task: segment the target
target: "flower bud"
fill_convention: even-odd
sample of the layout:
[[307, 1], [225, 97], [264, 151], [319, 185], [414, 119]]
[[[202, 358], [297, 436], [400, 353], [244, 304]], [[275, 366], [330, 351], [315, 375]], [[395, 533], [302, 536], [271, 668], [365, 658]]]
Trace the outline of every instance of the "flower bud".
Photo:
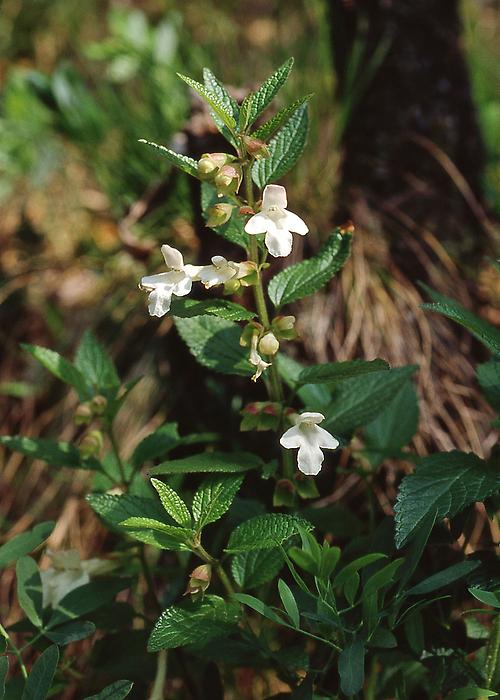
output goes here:
[[98, 395], [93, 397], [90, 403], [92, 411], [95, 416], [101, 416], [105, 413], [107, 406], [107, 399], [102, 395]]
[[183, 595], [190, 595], [194, 598], [202, 597], [204, 593], [210, 585], [211, 577], [211, 564], [204, 564], [197, 567], [191, 572], [185, 593]]
[[223, 295], [232, 295], [237, 293], [240, 291], [242, 284], [240, 280], [236, 278], [232, 278], [232, 279], [228, 281], [224, 285]]
[[231, 218], [233, 208], [233, 205], [226, 203], [217, 203], [209, 208], [207, 211], [208, 215], [206, 225], [211, 228], [220, 226], [224, 224]]
[[245, 134], [242, 138], [243, 143], [248, 154], [257, 159], [265, 158], [270, 156], [270, 152], [269, 149], [265, 143], [259, 139], [246, 135]]
[[244, 432], [256, 430], [258, 431], [277, 430], [280, 424], [281, 412], [281, 404], [274, 402], [253, 402], [245, 406], [240, 412], [242, 419], [240, 426], [240, 430]]
[[74, 421], [76, 425], [80, 425], [87, 424], [91, 422], [94, 414], [91, 407], [88, 402], [84, 402], [77, 407], [74, 416]]
[[220, 168], [214, 179], [214, 183], [219, 193], [226, 194], [235, 194], [238, 190], [241, 183], [242, 175], [241, 167], [237, 164], [227, 164]]
[[263, 354], [268, 355], [274, 355], [278, 352], [279, 348], [279, 342], [276, 337], [273, 333], [269, 331], [260, 339], [258, 347], [259, 351]]
[[278, 339], [288, 340], [292, 340], [297, 337], [297, 333], [295, 329], [295, 316], [290, 315], [288, 316], [278, 316], [273, 319], [271, 325], [273, 331]]
[[79, 450], [83, 457], [87, 457], [98, 456], [103, 448], [104, 442], [102, 434], [99, 430], [92, 430], [85, 434], [80, 443]]
[[228, 154], [222, 153], [204, 153], [198, 162], [198, 173], [202, 179], [209, 179], [214, 176], [219, 169], [234, 159], [234, 157]]

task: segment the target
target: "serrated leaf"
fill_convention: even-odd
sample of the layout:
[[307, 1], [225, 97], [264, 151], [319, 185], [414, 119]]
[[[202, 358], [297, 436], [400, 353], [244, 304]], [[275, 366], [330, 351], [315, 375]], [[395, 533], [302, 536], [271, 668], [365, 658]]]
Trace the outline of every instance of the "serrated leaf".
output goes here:
[[96, 628], [92, 622], [86, 621], [75, 621], [57, 627], [44, 633], [47, 638], [59, 646], [63, 646], [89, 637], [95, 632]]
[[278, 579], [278, 589], [281, 601], [285, 610], [293, 625], [296, 629], [300, 629], [300, 613], [294, 596], [290, 588], [283, 579]]
[[249, 124], [250, 122], [252, 107], [255, 96], [255, 94], [250, 92], [250, 93], [246, 95], [241, 105], [239, 115], [239, 128], [240, 132], [244, 132]]
[[289, 58], [261, 85], [255, 93], [249, 117], [249, 124], [252, 124], [271, 102], [281, 88], [285, 83], [293, 66], [294, 58]]
[[232, 109], [230, 112], [227, 106], [219, 97], [219, 96], [200, 83], [189, 77], [179, 73], [176, 74], [203, 99], [208, 103], [214, 113], [229, 130], [231, 132], [233, 132], [236, 126], [236, 122], [232, 114]]
[[235, 581], [240, 588], [247, 590], [257, 587], [274, 579], [284, 565], [284, 555], [280, 549], [270, 549], [247, 551], [240, 552], [233, 557], [231, 564], [231, 572]]
[[42, 624], [43, 605], [42, 600], [42, 583], [37, 564], [31, 557], [25, 556], [18, 559], [16, 567], [17, 589], [18, 602], [28, 618], [34, 626], [40, 628]]
[[261, 126], [254, 132], [252, 133], [252, 137], [264, 141], [266, 141], [273, 136], [294, 113], [297, 109], [312, 98], [313, 94], [312, 93], [296, 100], [291, 104], [285, 107]]
[[197, 161], [190, 157], [182, 154], [177, 153], [162, 145], [143, 139], [139, 139], [139, 142], [147, 145], [159, 151], [172, 164], [184, 172], [194, 177], [198, 178], [198, 168]]
[[45, 650], [38, 658], [31, 669], [22, 694], [22, 700], [45, 700], [50, 690], [55, 671], [59, 660], [59, 651], [57, 645], [52, 645]]
[[77, 469], [84, 469], [99, 470], [101, 466], [100, 462], [92, 457], [84, 458], [75, 446], [70, 443], [53, 441], [49, 439], [33, 438], [22, 436], [0, 436], [0, 443], [6, 446], [10, 449], [21, 453], [29, 457], [42, 460], [54, 467], [65, 467]]
[[376, 371], [381, 371], [390, 369], [389, 364], [385, 361], [381, 359], [375, 359], [370, 361], [356, 360], [319, 364], [306, 367], [299, 373], [298, 382], [301, 384], [314, 384], [318, 383], [323, 384], [329, 384]]
[[170, 607], [165, 610], [155, 624], [148, 642], [148, 651], [153, 652], [163, 649], [169, 649], [194, 643], [203, 644], [215, 639], [226, 635], [234, 630], [239, 618], [239, 607], [231, 603], [227, 603], [217, 596], [207, 595], [200, 604], [187, 601], [177, 606]]
[[418, 427], [419, 414], [418, 401], [416, 391], [412, 383], [408, 381], [404, 384], [377, 417], [366, 426], [364, 433], [364, 440], [366, 448], [365, 453], [372, 465], [376, 466], [382, 462], [385, 458], [398, 455], [402, 447], [410, 441], [416, 432]]
[[144, 517], [130, 517], [119, 524], [126, 528], [131, 528], [136, 533], [140, 530], [151, 530], [165, 534], [168, 538], [173, 538], [181, 542], [185, 543], [194, 536], [194, 531], [190, 529], [169, 525], [155, 519]]
[[489, 403], [496, 411], [500, 412], [500, 361], [492, 359], [487, 362], [477, 366], [476, 370], [478, 381], [485, 397]]
[[436, 292], [425, 285], [422, 285], [432, 298], [434, 303], [427, 303], [422, 305], [422, 308], [440, 313], [445, 316], [455, 321], [466, 328], [484, 345], [494, 354], [500, 354], [500, 331], [486, 321], [480, 318], [454, 300]]
[[123, 521], [130, 517], [147, 517], [161, 521], [165, 520], [165, 514], [164, 510], [156, 498], [147, 498], [136, 496], [130, 494], [116, 495], [101, 493], [87, 494], [86, 499], [92, 508], [104, 521], [108, 526], [115, 527], [119, 526]]
[[231, 534], [226, 551], [231, 552], [273, 548], [282, 544], [295, 535], [299, 533], [299, 526], [309, 531], [313, 526], [307, 521], [295, 516], [278, 513], [272, 513], [257, 516], [241, 523]]
[[124, 700], [129, 694], [134, 684], [130, 681], [126, 680], [120, 680], [113, 683], [95, 695], [88, 696], [83, 700]]
[[201, 316], [196, 318], [175, 319], [177, 330], [191, 352], [200, 364], [208, 368], [221, 373], [248, 376], [253, 373], [253, 369], [248, 360], [248, 350], [240, 346], [239, 341], [241, 334], [241, 328], [233, 322], [220, 318], [208, 316]]
[[238, 473], [247, 471], [253, 469], [261, 469], [263, 465], [262, 459], [250, 453], [240, 452], [231, 453], [209, 452], [205, 452], [198, 455], [175, 460], [170, 460], [148, 470], [150, 475], [184, 474], [187, 473]]
[[[248, 234], [244, 232], [245, 219], [237, 213], [237, 210], [233, 210], [232, 216], [227, 223], [221, 226], [213, 227], [208, 227], [213, 231], [232, 243], [241, 247], [246, 251], [248, 247]], [[208, 217], [207, 210], [217, 203], [228, 203], [227, 200], [219, 198], [216, 188], [210, 182], [201, 182], [201, 206], [205, 221]]]
[[296, 264], [287, 267], [272, 278], [268, 286], [268, 293], [271, 300], [277, 309], [285, 305], [311, 295], [318, 291], [333, 278], [336, 273], [343, 267], [350, 254], [351, 234], [341, 234], [339, 229], [336, 229], [316, 255]]
[[192, 506], [192, 510], [198, 531], [208, 524], [214, 522], [224, 515], [232, 504], [233, 500], [243, 481], [243, 476], [214, 476], [210, 477], [204, 481], [194, 494]]
[[[239, 107], [236, 101], [229, 94], [224, 86], [208, 68], [203, 68], [203, 75], [205, 88], [218, 98], [219, 102], [223, 105], [225, 111], [233, 116], [235, 122], [239, 122]], [[237, 149], [238, 143], [232, 133], [212, 108], [211, 115], [219, 131], [223, 134], [224, 138]]]
[[194, 299], [184, 298], [177, 298], [172, 300], [170, 311], [173, 317], [184, 318], [191, 318], [206, 315], [206, 314], [232, 321], [252, 320], [256, 316], [255, 312], [250, 311], [239, 304], [225, 299], [212, 299], [200, 301]]
[[296, 110], [276, 135], [269, 141], [268, 148], [270, 155], [255, 162], [252, 168], [252, 178], [256, 185], [262, 189], [268, 184], [276, 181], [283, 177], [296, 163], [302, 154], [307, 140], [309, 124], [308, 113], [308, 104], [304, 103]]
[[365, 650], [363, 641], [360, 639], [356, 639], [347, 645], [339, 655], [338, 664], [338, 670], [340, 678], [340, 684], [342, 692], [348, 696], [353, 696], [359, 692], [362, 688], [364, 683], [364, 658]]
[[388, 370], [374, 372], [345, 380], [338, 384], [333, 393], [333, 399], [325, 411], [326, 419], [324, 427], [338, 434], [346, 434], [358, 427], [368, 424], [386, 407], [388, 402], [394, 397], [417, 369], [415, 364]]
[[86, 381], [80, 371], [70, 362], [56, 352], [41, 346], [26, 344], [21, 344], [21, 347], [28, 352], [50, 372], [59, 379], [69, 384], [75, 388], [81, 400], [90, 399], [90, 393], [88, 389]]
[[180, 525], [184, 527], [190, 528], [192, 523], [191, 515], [185, 503], [182, 499], [170, 486], [159, 480], [152, 478], [151, 482], [158, 494], [162, 504], [168, 514]]
[[86, 330], [80, 343], [77, 349], [74, 362], [75, 366], [85, 379], [88, 386], [90, 384], [95, 393], [101, 393], [106, 394], [109, 390], [112, 394], [116, 393], [121, 384], [113, 362], [108, 354], [103, 347], [96, 339], [91, 332]]
[[500, 487], [500, 475], [496, 466], [488, 464], [472, 453], [465, 453], [457, 451], [432, 454], [422, 459], [413, 473], [405, 477], [401, 483], [395, 507], [396, 545], [399, 548], [404, 545], [415, 532], [429, 511], [437, 511], [437, 519], [441, 520], [446, 517], [453, 517], [470, 503], [481, 501], [497, 492]]
[[5, 543], [0, 547], [0, 568], [3, 568], [23, 556], [31, 552], [49, 537], [55, 525], [54, 521], [47, 521], [37, 525], [30, 531], [22, 533], [14, 537]]
[[424, 595], [449, 585], [460, 579], [465, 577], [480, 566], [482, 562], [475, 560], [465, 560], [440, 571], [421, 581], [407, 591], [407, 595]]
[[281, 618], [267, 605], [258, 599], [250, 595], [241, 593], [235, 593], [232, 597], [240, 603], [249, 607], [268, 619], [278, 624], [282, 624], [283, 622]]

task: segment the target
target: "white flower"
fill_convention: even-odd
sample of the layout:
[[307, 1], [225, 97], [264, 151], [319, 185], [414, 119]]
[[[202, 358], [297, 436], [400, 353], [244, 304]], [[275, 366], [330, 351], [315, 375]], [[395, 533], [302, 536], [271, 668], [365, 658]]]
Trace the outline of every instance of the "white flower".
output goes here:
[[260, 355], [257, 350], [258, 340], [259, 340], [258, 333], [254, 333], [252, 337], [251, 344], [250, 354], [249, 359], [250, 363], [256, 367], [256, 371], [252, 377], [252, 381], [256, 382], [257, 380], [267, 368], [271, 366], [272, 363], [265, 362]]
[[180, 251], [168, 245], [162, 245], [161, 249], [168, 271], [160, 274], [143, 277], [140, 283], [140, 288], [150, 292], [148, 300], [148, 308], [150, 315], [160, 317], [167, 313], [170, 308], [172, 295], [184, 296], [190, 293], [192, 286], [192, 282], [198, 278], [198, 274], [201, 268], [199, 266], [185, 265]]
[[266, 233], [265, 244], [270, 254], [275, 257], [284, 257], [289, 255], [292, 249], [292, 232], [304, 235], [308, 233], [308, 228], [304, 221], [297, 215], [286, 210], [287, 202], [286, 189], [278, 185], [267, 185], [263, 193], [262, 210], [250, 218], [245, 227], [245, 231], [252, 235]]
[[55, 552], [47, 551], [48, 556], [52, 559], [52, 566], [40, 572], [42, 584], [43, 607], [50, 606], [55, 607], [60, 600], [71, 591], [90, 582], [90, 575], [106, 573], [114, 567], [114, 563], [98, 559], [81, 560], [78, 551], [73, 550]]
[[239, 274], [239, 264], [228, 260], [222, 256], [212, 256], [212, 265], [203, 266], [199, 272], [199, 278], [206, 288], [208, 289], [216, 285], [223, 284]]
[[286, 449], [299, 448], [298, 455], [298, 466], [299, 470], [308, 475], [317, 475], [321, 469], [324, 457], [322, 449], [336, 449], [339, 445], [339, 441], [323, 428], [319, 427], [318, 423], [322, 422], [325, 418], [321, 413], [309, 412], [305, 412], [299, 415], [296, 425], [287, 430], [280, 439], [280, 444]]

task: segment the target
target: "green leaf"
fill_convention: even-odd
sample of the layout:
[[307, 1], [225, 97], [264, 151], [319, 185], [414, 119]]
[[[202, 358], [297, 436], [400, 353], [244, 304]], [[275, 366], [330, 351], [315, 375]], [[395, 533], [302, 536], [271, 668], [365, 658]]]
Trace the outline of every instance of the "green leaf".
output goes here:
[[468, 590], [475, 598], [486, 605], [496, 608], [500, 608], [500, 591], [495, 592], [482, 590], [471, 586]]
[[455, 321], [466, 328], [484, 345], [494, 354], [500, 354], [500, 331], [486, 321], [480, 318], [462, 306], [454, 300], [436, 292], [425, 285], [422, 285], [431, 297], [434, 303], [427, 303], [422, 305], [422, 308], [437, 312]]
[[53, 678], [59, 659], [59, 651], [57, 645], [52, 645], [45, 650], [38, 658], [35, 662], [30, 672], [23, 691], [22, 700], [44, 700], [47, 696], [51, 687]]
[[398, 455], [403, 447], [411, 440], [418, 428], [419, 414], [418, 401], [416, 391], [412, 383], [407, 381], [374, 420], [367, 425], [364, 432], [364, 440], [366, 447], [365, 453], [372, 465], [376, 466], [382, 462], [385, 458]]
[[239, 473], [254, 469], [261, 469], [263, 465], [262, 459], [252, 454], [243, 452], [228, 453], [212, 452], [205, 452], [200, 454], [180, 459], [167, 461], [149, 470], [149, 474], [154, 475], [216, 472], [225, 473]]
[[252, 135], [252, 137], [265, 141], [272, 137], [294, 113], [301, 106], [312, 98], [313, 94], [312, 93], [296, 100], [291, 104], [285, 107], [256, 130]]
[[450, 694], [446, 696], [445, 700], [473, 700], [477, 698], [494, 697], [498, 695], [495, 691], [480, 688], [476, 687], [468, 686], [454, 691]]
[[16, 566], [17, 588], [17, 594], [19, 603], [28, 618], [36, 628], [42, 628], [42, 621], [43, 608], [42, 599], [42, 583], [37, 564], [31, 557], [24, 556], [19, 559]]
[[0, 700], [4, 700], [5, 694], [5, 683], [9, 668], [9, 662], [7, 656], [1, 656], [0, 659]]
[[216, 521], [225, 514], [231, 505], [235, 496], [241, 485], [243, 480], [243, 476], [238, 475], [234, 476], [213, 476], [206, 479], [201, 485], [195, 493], [193, 498], [192, 509], [198, 531], [208, 524]]
[[310, 296], [321, 289], [342, 268], [349, 256], [352, 235], [348, 234], [341, 234], [340, 229], [336, 229], [316, 255], [294, 265], [288, 266], [272, 278], [269, 283], [268, 290], [269, 297], [277, 309], [304, 297]]
[[128, 696], [134, 684], [130, 681], [126, 680], [120, 680], [113, 683], [95, 695], [88, 696], [83, 700], [122, 700]]
[[314, 406], [315, 410], [321, 410], [329, 404], [331, 397], [331, 393], [326, 385], [320, 384], [305, 384], [297, 389], [296, 386], [299, 381], [300, 374], [304, 367], [294, 359], [280, 352], [275, 358], [275, 363], [277, 363], [279, 374], [292, 391], [296, 392], [299, 397], [306, 406]]
[[162, 504], [168, 514], [180, 525], [186, 528], [190, 528], [192, 524], [192, 520], [191, 515], [185, 503], [181, 498], [170, 486], [159, 480], [152, 478], [151, 482], [158, 494]]
[[113, 362], [103, 347], [96, 339], [91, 332], [87, 330], [84, 334], [80, 344], [77, 349], [74, 362], [75, 366], [81, 373], [85, 379], [86, 383], [91, 385], [94, 393], [106, 393], [110, 390], [114, 395], [120, 386], [120, 381]]
[[496, 411], [500, 412], [500, 361], [493, 359], [477, 366], [476, 370], [478, 381], [486, 398], [489, 403]]
[[184, 298], [177, 298], [172, 300], [170, 312], [173, 316], [179, 318], [191, 318], [206, 315], [206, 314], [231, 321], [235, 321], [252, 320], [256, 314], [248, 310], [239, 304], [223, 299], [213, 299], [198, 301], [194, 299]]
[[299, 527], [309, 530], [313, 528], [309, 522], [295, 516], [278, 513], [272, 513], [254, 517], [241, 523], [231, 534], [226, 551], [231, 552], [273, 548], [282, 544], [295, 535], [299, 533]]
[[278, 589], [281, 600], [287, 614], [292, 622], [293, 626], [297, 629], [300, 629], [300, 615], [296, 601], [291, 590], [284, 580], [280, 578], [278, 581]]
[[437, 511], [430, 511], [422, 521], [420, 526], [410, 546], [405, 553], [405, 560], [400, 570], [399, 583], [399, 592], [403, 590], [411, 578], [416, 569], [424, 551], [428, 540], [436, 521]]
[[[205, 88], [215, 95], [227, 113], [233, 116], [235, 122], [239, 121], [239, 107], [236, 101], [228, 93], [224, 86], [208, 68], [203, 68], [203, 75]], [[237, 149], [238, 143], [232, 133], [212, 108], [211, 115], [218, 129], [229, 142]]]
[[192, 158], [182, 154], [179, 154], [162, 145], [144, 139], [140, 139], [138, 141], [158, 150], [172, 164], [184, 172], [194, 177], [198, 178], [198, 171], [197, 162]]
[[381, 359], [375, 359], [370, 361], [357, 360], [337, 362], [314, 365], [305, 368], [299, 373], [298, 382], [301, 384], [329, 384], [373, 372], [386, 370], [390, 369], [389, 364], [385, 361]]
[[250, 121], [251, 112], [253, 103], [255, 97], [255, 93], [249, 92], [245, 97], [242, 103], [240, 108], [239, 119], [239, 132], [245, 132]]
[[84, 639], [94, 634], [96, 627], [92, 622], [86, 621], [75, 621], [57, 627], [44, 633], [47, 638], [59, 646], [64, 646], [73, 642]]
[[270, 155], [255, 162], [252, 168], [252, 178], [256, 185], [262, 189], [268, 184], [276, 181], [283, 177], [296, 164], [304, 149], [307, 140], [309, 124], [308, 113], [308, 104], [304, 102], [292, 115], [276, 135], [269, 141], [268, 148]]
[[202, 97], [207, 102], [218, 119], [228, 128], [230, 132], [233, 132], [236, 127], [236, 122], [232, 112], [220, 97], [205, 86], [189, 77], [179, 73], [176, 74], [190, 87]]
[[397, 573], [404, 561], [402, 557], [391, 562], [378, 571], [371, 575], [367, 580], [363, 587], [362, 597], [365, 599], [378, 592], [382, 588], [395, 582], [397, 578]]
[[428, 513], [437, 510], [437, 519], [441, 520], [446, 517], [453, 517], [471, 503], [482, 500], [498, 492], [500, 485], [500, 476], [496, 467], [488, 464], [472, 453], [464, 453], [457, 451], [437, 453], [424, 458], [420, 461], [414, 472], [402, 480], [395, 507], [396, 545], [399, 548], [405, 544], [414, 533]]
[[343, 693], [348, 696], [352, 696], [359, 692], [362, 688], [364, 683], [364, 659], [365, 649], [362, 639], [356, 639], [347, 645], [339, 655], [338, 664], [338, 670], [340, 678], [340, 686]]
[[77, 469], [86, 469], [99, 470], [101, 467], [99, 461], [92, 457], [84, 458], [75, 446], [70, 443], [53, 441], [48, 439], [34, 438], [22, 436], [0, 436], [0, 443], [13, 450], [35, 459], [40, 459], [46, 462], [51, 466], [56, 467], [65, 467]]
[[237, 554], [233, 557], [231, 564], [231, 572], [235, 581], [240, 588], [247, 590], [256, 588], [274, 579], [282, 568], [284, 563], [284, 557], [282, 552], [279, 548], [269, 549], [258, 549], [250, 551], [244, 551]]
[[[245, 221], [244, 217], [238, 214], [236, 209], [234, 209], [231, 217], [227, 223], [221, 226], [213, 227], [208, 227], [213, 231], [232, 243], [241, 247], [246, 251], [248, 246], [248, 234], [244, 231]], [[208, 217], [208, 208], [217, 203], [230, 203], [225, 199], [221, 199], [218, 195], [216, 188], [209, 182], [201, 182], [201, 205], [205, 221]]]
[[267, 107], [285, 83], [293, 66], [294, 58], [289, 58], [265, 81], [255, 93], [252, 103], [249, 118], [249, 124], [253, 123]]
[[249, 607], [268, 619], [278, 624], [283, 624], [282, 619], [267, 605], [258, 599], [250, 595], [241, 593], [235, 593], [232, 597], [240, 603]]
[[191, 352], [200, 364], [208, 368], [221, 373], [248, 376], [253, 373], [253, 369], [248, 360], [248, 350], [240, 346], [239, 342], [241, 334], [241, 328], [235, 323], [221, 318], [209, 316], [199, 316], [193, 318], [175, 319], [177, 330]]
[[[143, 517], [130, 517], [119, 524], [123, 527], [130, 528], [134, 531], [134, 537], [140, 531], [144, 530], [148, 531], [152, 530], [156, 532], [161, 533], [180, 542], [185, 543], [194, 536], [194, 531], [190, 529], [176, 526], [168, 525], [163, 522], [151, 518]], [[149, 535], [145, 535], [146, 539], [141, 540], [149, 543]], [[154, 542], [159, 541], [153, 537]]]
[[36, 525], [32, 530], [20, 534], [14, 537], [0, 547], [0, 569], [4, 567], [36, 549], [39, 545], [47, 539], [51, 533], [55, 525], [54, 521], [48, 521]]
[[466, 560], [446, 568], [431, 576], [421, 581], [407, 591], [407, 595], [423, 595], [445, 587], [466, 576], [480, 566], [482, 562], [475, 560]]
[[231, 603], [227, 603], [217, 596], [207, 595], [200, 604], [187, 601], [177, 606], [170, 607], [165, 610], [155, 624], [148, 642], [148, 651], [155, 652], [161, 649], [168, 649], [191, 644], [205, 644], [219, 637], [225, 636], [234, 630], [239, 618], [239, 607]]
[[136, 468], [142, 466], [145, 462], [153, 460], [160, 457], [164, 457], [171, 450], [182, 442], [178, 432], [177, 423], [166, 423], [158, 428], [157, 430], [142, 440], [135, 449], [131, 458], [132, 465]]
[[70, 362], [56, 352], [41, 346], [26, 344], [21, 344], [21, 347], [28, 352], [50, 372], [59, 379], [69, 384], [75, 388], [81, 400], [89, 399], [90, 396], [85, 379], [79, 370]]
[[47, 626], [47, 629], [53, 630], [63, 624], [88, 614], [99, 608], [109, 604], [119, 592], [130, 586], [130, 579], [126, 578], [115, 578], [109, 579], [102, 579], [93, 581], [78, 587], [69, 592], [58, 602], [53, 611]]
[[146, 517], [161, 521], [165, 520], [165, 513], [159, 502], [154, 498], [145, 498], [129, 494], [119, 495], [114, 495], [102, 493], [93, 493], [86, 496], [86, 499], [92, 508], [102, 519], [108, 526], [115, 527], [119, 526], [125, 519], [132, 517]]
[[416, 365], [411, 365], [388, 370], [373, 372], [343, 381], [334, 389], [332, 401], [325, 411], [326, 419], [324, 427], [338, 434], [346, 434], [358, 427], [365, 425], [371, 421], [386, 407], [388, 402], [394, 397], [417, 369]]
[[380, 553], [369, 553], [371, 554], [364, 555], [351, 562], [340, 570], [335, 577], [332, 584], [334, 588], [343, 586], [353, 574], [365, 567], [379, 560], [387, 557], [387, 555]]

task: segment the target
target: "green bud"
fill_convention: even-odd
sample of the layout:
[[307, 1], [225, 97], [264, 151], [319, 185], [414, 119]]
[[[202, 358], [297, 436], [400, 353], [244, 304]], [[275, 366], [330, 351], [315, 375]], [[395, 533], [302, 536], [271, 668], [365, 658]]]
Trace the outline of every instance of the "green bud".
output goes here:
[[262, 333], [264, 327], [259, 323], [255, 321], [251, 321], [244, 327], [240, 339], [240, 346], [247, 347], [251, 345], [252, 339], [255, 333]]
[[278, 339], [287, 340], [294, 340], [298, 335], [295, 329], [295, 316], [290, 315], [288, 316], [277, 316], [272, 320], [271, 325], [273, 331]]
[[227, 164], [220, 168], [214, 179], [214, 183], [219, 193], [226, 194], [235, 194], [238, 190], [240, 186], [242, 178], [242, 174], [241, 167], [237, 164]]
[[278, 352], [279, 348], [279, 342], [276, 337], [273, 333], [269, 331], [260, 339], [258, 347], [260, 353], [267, 355], [274, 355]]
[[227, 295], [231, 295], [236, 294], [240, 291], [242, 284], [240, 280], [236, 278], [232, 278], [224, 284], [223, 294]]
[[92, 420], [94, 415], [91, 407], [89, 402], [84, 402], [77, 407], [74, 416], [74, 421], [76, 425], [81, 425], [90, 423]]
[[224, 224], [231, 218], [233, 208], [233, 205], [226, 203], [218, 203], [208, 208], [207, 213], [207, 226], [212, 228], [220, 226]]
[[266, 158], [270, 156], [270, 151], [266, 144], [262, 141], [256, 138], [250, 136], [244, 135], [242, 138], [243, 143], [248, 154], [256, 159]]
[[190, 595], [192, 598], [197, 599], [202, 598], [204, 593], [210, 585], [211, 579], [211, 564], [202, 564], [194, 569], [190, 574], [188, 584], [184, 595]]
[[228, 163], [235, 159], [230, 154], [220, 153], [204, 153], [198, 162], [198, 174], [203, 179], [210, 179], [215, 176], [218, 170]]
[[82, 456], [85, 457], [98, 456], [103, 448], [104, 444], [102, 433], [98, 430], [92, 430], [85, 434], [82, 439], [79, 446], [79, 450]]
[[90, 403], [94, 416], [101, 416], [105, 413], [108, 403], [106, 398], [102, 395], [98, 395], [93, 397]]

